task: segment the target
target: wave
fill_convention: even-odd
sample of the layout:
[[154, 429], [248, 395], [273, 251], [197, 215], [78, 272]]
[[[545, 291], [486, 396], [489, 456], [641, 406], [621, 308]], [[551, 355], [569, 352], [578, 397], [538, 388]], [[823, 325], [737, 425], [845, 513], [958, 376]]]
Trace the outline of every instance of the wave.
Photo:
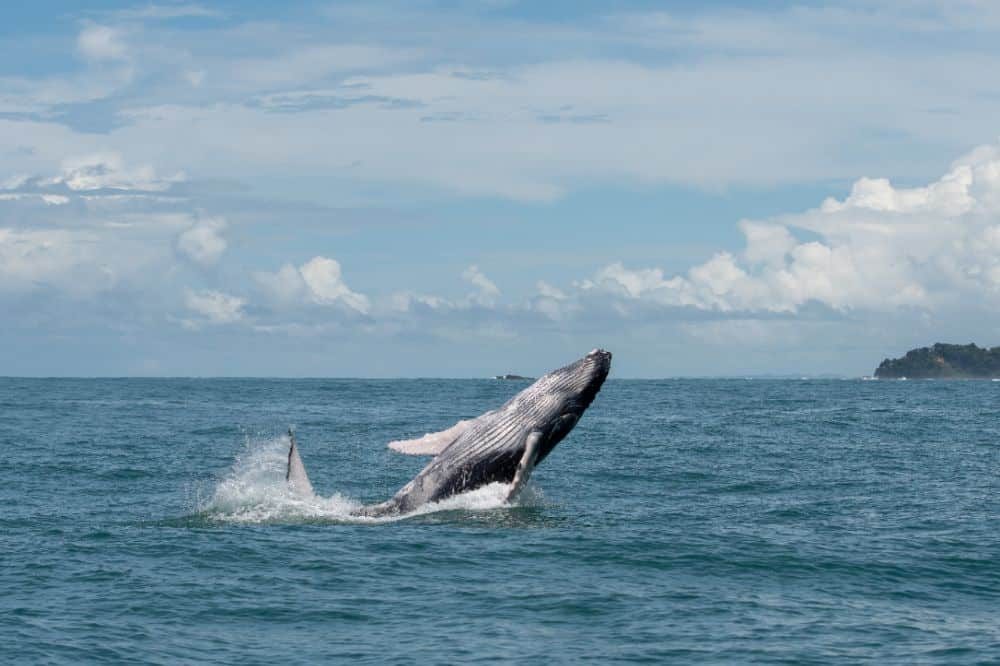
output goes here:
[[514, 503], [505, 501], [510, 488], [509, 484], [495, 483], [438, 502], [426, 504], [409, 513], [392, 516], [372, 517], [354, 515], [363, 503], [339, 493], [326, 497], [314, 493], [306, 494], [293, 489], [285, 480], [289, 441], [286, 435], [269, 439], [248, 442], [246, 450], [236, 458], [231, 468], [215, 486], [210, 498], [200, 504], [198, 511], [199, 518], [212, 522], [241, 524], [318, 522], [364, 524], [388, 523], [441, 511], [483, 511], [533, 505], [540, 501], [541, 494], [529, 485]]

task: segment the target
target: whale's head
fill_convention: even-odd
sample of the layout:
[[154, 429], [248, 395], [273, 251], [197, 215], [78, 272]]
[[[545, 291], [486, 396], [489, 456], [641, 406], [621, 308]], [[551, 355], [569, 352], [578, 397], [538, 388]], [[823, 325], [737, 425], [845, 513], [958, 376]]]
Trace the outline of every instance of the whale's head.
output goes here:
[[539, 420], [538, 429], [546, 433], [545, 443], [542, 448], [539, 460], [549, 453], [572, 429], [599, 392], [610, 370], [612, 354], [602, 349], [594, 349], [589, 354], [570, 364], [551, 372], [538, 380], [530, 390], [536, 407]]
[[552, 373], [560, 375], [560, 379], [565, 382], [563, 390], [567, 401], [567, 409], [578, 410], [577, 417], [590, 405], [601, 388], [610, 370], [612, 354], [605, 350], [596, 348], [585, 356], [573, 363]]

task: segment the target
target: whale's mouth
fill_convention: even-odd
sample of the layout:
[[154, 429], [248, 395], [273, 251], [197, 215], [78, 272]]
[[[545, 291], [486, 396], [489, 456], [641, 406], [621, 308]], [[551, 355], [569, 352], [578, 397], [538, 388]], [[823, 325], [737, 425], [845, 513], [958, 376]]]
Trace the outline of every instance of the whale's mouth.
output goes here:
[[576, 363], [574, 372], [575, 378], [571, 381], [578, 391], [577, 402], [577, 408], [581, 415], [590, 405], [602, 387], [610, 371], [612, 354], [605, 350], [597, 348], [593, 350]]
[[494, 483], [436, 502], [427, 503], [409, 512], [377, 516], [363, 516], [365, 504], [338, 492], [326, 497], [297, 490], [285, 480], [289, 442], [286, 436], [247, 441], [245, 450], [238, 455], [230, 469], [219, 479], [203, 501], [198, 502], [194, 519], [209, 524], [377, 524], [390, 523], [441, 512], [486, 512], [541, 505], [542, 495], [535, 489], [530, 489], [512, 502], [506, 502], [510, 484]]
[[612, 358], [612, 353], [602, 349], [596, 349], [588, 354], [588, 358], [593, 359], [597, 362], [599, 371], [603, 374], [601, 381], [605, 378], [610, 370]]

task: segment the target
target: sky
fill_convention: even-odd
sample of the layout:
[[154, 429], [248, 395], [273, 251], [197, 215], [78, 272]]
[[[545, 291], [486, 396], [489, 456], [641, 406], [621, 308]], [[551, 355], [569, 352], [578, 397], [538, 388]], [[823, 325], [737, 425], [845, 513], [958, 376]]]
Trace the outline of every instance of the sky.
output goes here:
[[881, 359], [939, 341], [1000, 346], [1000, 35], [1000, 4], [988, 0], [848, 2], [303, 2], [86, 2], [39, 1], [6, 8], [0, 42], [0, 376], [224, 376], [473, 377], [504, 373], [539, 374], [602, 346], [615, 353], [613, 377], [870, 374]]

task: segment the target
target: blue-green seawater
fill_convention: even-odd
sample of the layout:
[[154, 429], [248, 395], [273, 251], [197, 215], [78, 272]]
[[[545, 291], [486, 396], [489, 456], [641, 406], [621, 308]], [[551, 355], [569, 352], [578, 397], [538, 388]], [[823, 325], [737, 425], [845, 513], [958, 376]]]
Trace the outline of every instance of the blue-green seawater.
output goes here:
[[[518, 382], [463, 380], [1, 380], [0, 385], [0, 660], [16, 662], [280, 663], [631, 662], [662, 663], [1000, 663], [1000, 383], [741, 380], [609, 381], [569, 438], [535, 471], [530, 492], [515, 506], [504, 506], [502, 489], [487, 489], [409, 518], [365, 523], [348, 515], [356, 503], [384, 500], [416, 473], [425, 461], [386, 450], [386, 441], [442, 428], [496, 406], [525, 385]], [[318, 497], [295, 497], [284, 485], [285, 432], [293, 424]]]

